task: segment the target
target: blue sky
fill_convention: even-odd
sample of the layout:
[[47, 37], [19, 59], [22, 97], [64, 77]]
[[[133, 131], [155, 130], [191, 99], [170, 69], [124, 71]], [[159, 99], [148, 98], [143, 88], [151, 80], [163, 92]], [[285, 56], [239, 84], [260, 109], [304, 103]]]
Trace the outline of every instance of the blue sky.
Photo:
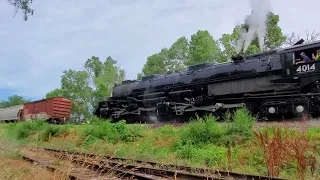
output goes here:
[[[60, 86], [60, 80], [63, 70], [72, 69], [81, 70], [85, 61], [93, 55], [103, 59], [111, 55], [126, 72], [127, 78], [131, 79], [136, 78], [136, 74], [140, 71], [147, 57], [157, 52], [164, 47], [168, 47], [178, 38], [184, 35], [188, 38], [199, 29], [206, 29], [216, 38], [220, 37], [222, 33], [230, 33], [235, 25], [241, 23], [246, 15], [251, 12], [248, 0], [152, 0], [96, 0], [92, 1], [82, 0], [34, 0], [32, 6], [35, 10], [35, 14], [26, 23], [19, 14], [13, 19], [14, 9], [4, 1], [0, 1], [0, 34], [1, 46], [0, 51], [1, 55], [0, 76], [0, 100], [6, 99], [9, 95], [17, 94], [33, 100], [41, 99], [49, 91]], [[273, 12], [280, 15], [280, 24], [285, 34], [293, 31], [302, 33], [307, 29], [315, 30], [320, 33], [320, 25], [317, 21], [318, 6], [316, 0], [307, 0], [303, 1], [297, 0], [271, 0]]]

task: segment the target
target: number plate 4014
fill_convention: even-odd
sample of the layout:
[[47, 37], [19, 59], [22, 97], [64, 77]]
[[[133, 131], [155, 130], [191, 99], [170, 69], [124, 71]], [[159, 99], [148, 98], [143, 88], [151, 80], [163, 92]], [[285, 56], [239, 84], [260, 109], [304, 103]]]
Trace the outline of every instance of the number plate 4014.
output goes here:
[[306, 64], [302, 65], [299, 65], [296, 71], [299, 73], [307, 72], [311, 72], [315, 70], [315, 64]]

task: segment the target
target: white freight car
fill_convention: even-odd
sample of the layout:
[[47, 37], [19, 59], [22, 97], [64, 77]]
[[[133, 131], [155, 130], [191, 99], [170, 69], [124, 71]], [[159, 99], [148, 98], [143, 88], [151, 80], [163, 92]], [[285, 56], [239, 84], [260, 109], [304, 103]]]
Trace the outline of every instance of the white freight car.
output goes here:
[[14, 106], [6, 108], [1, 108], [0, 111], [0, 122], [16, 122], [20, 120], [21, 120], [21, 112], [23, 108], [23, 105], [16, 105], [18, 106]]

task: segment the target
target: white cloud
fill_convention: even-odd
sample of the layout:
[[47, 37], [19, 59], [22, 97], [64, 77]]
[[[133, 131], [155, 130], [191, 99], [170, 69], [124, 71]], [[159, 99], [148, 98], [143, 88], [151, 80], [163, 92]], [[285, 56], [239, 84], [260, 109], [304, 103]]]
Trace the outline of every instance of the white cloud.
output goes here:
[[[17, 90], [20, 95], [41, 98], [50, 90], [59, 87], [60, 79], [63, 70], [72, 69], [81, 69], [86, 59], [92, 56], [98, 56], [102, 59], [111, 56], [118, 61], [119, 65], [126, 70], [128, 78], [135, 78], [145, 62], [147, 57], [157, 52], [162, 48], [170, 46], [175, 40], [181, 36], [189, 37], [199, 29], [207, 29], [215, 38], [219, 38], [222, 33], [229, 33], [237, 23], [242, 22], [244, 16], [250, 13], [249, 5], [247, 0], [176, 0], [148, 1], [144, 0], [126, 1], [110, 1], [98, 0], [94, 1], [78, 0], [68, 0], [42, 1], [38, 0], [33, 2], [32, 6], [35, 10], [35, 14], [25, 23], [19, 14], [13, 19], [13, 8], [5, 2], [0, 2], [0, 39], [2, 43], [1, 53], [0, 82], [0, 88]], [[304, 1], [292, 0], [285, 0], [281, 1], [270, 0], [275, 13], [280, 15], [280, 25], [285, 33], [294, 32], [302, 32], [306, 29], [314, 29], [320, 32], [320, 27], [317, 23], [316, 18], [317, 8], [315, 0]], [[306, 10], [304, 4], [308, 4]]]

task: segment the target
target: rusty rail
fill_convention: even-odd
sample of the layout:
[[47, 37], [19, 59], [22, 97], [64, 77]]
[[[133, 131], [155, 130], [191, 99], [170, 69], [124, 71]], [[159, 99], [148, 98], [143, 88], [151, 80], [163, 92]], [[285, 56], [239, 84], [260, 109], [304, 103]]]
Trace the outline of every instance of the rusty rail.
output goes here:
[[[223, 171], [217, 171], [209, 169], [188, 167], [189, 166], [180, 166], [168, 164], [162, 164], [155, 162], [137, 160], [122, 158], [106, 156], [100, 156], [92, 154], [70, 151], [47, 148], [42, 149], [49, 152], [57, 153], [55, 154], [64, 158], [68, 158], [72, 157], [73, 161], [81, 162], [85, 163], [96, 168], [102, 168], [110, 170], [111, 169], [121, 174], [133, 176], [138, 179], [159, 179], [163, 178], [168, 179], [170, 178], [198, 180], [207, 179], [215, 179], [217, 180], [228, 179], [261, 180], [285, 180], [281, 178], [262, 176], [253, 175], [238, 173]], [[98, 161], [86, 161], [86, 157], [92, 158], [99, 157]], [[204, 174], [208, 173], [208, 175]]]

